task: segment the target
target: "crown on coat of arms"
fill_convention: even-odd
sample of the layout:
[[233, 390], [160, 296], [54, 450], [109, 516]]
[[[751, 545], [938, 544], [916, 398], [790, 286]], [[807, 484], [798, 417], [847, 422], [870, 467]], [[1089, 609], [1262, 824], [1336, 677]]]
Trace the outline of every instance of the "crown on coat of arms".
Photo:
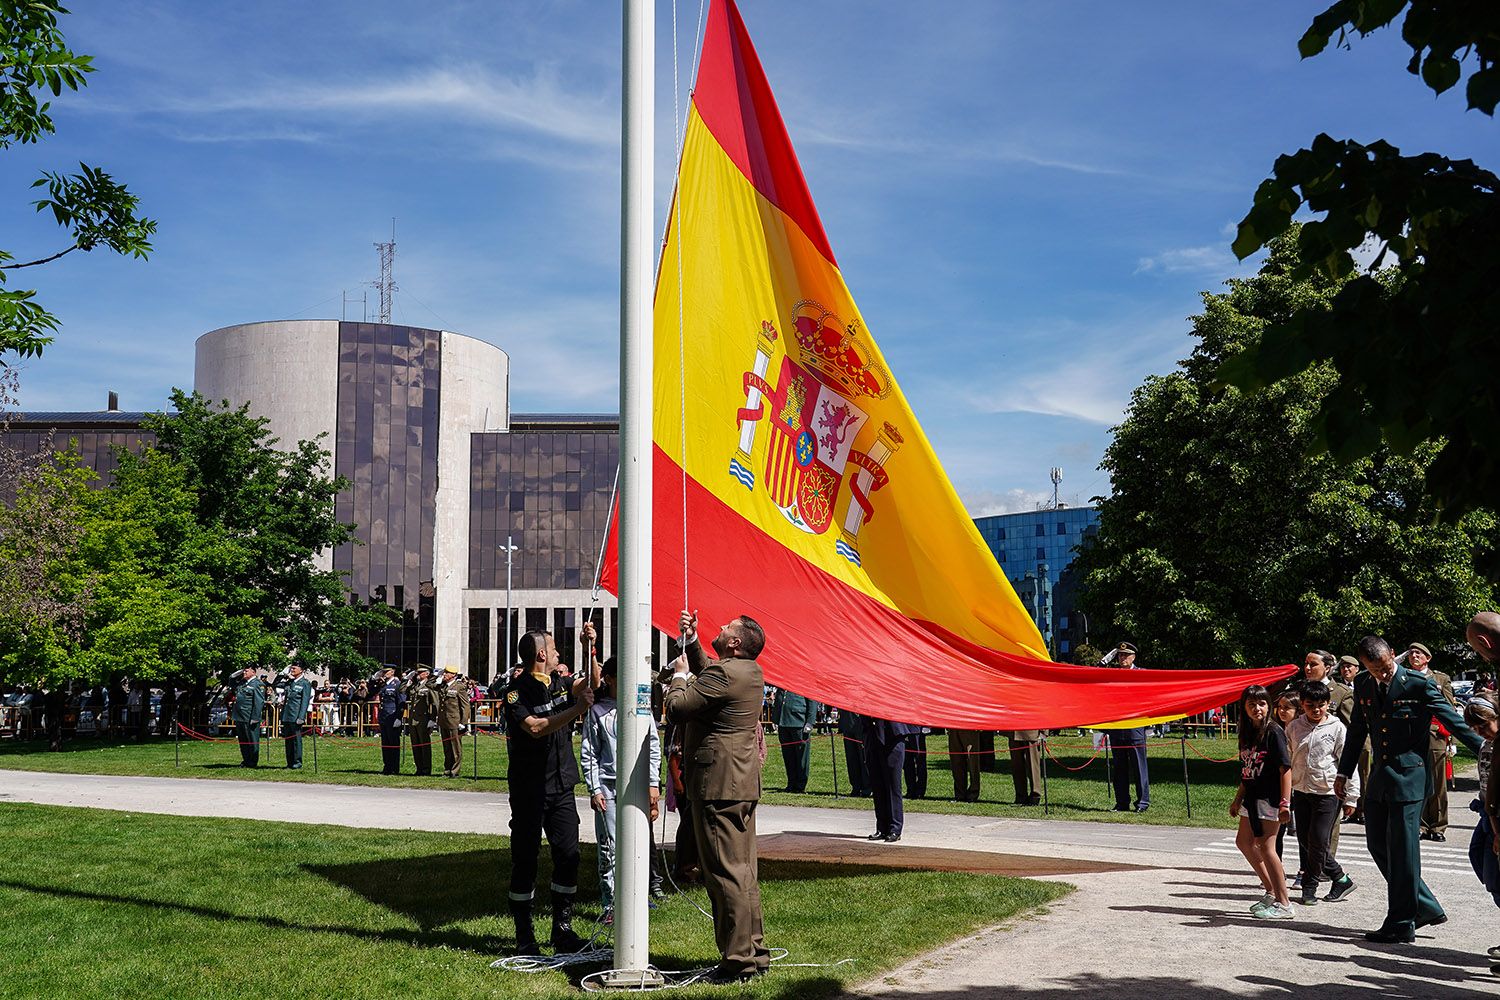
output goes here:
[[860, 328], [857, 321], [844, 325], [835, 314], [812, 300], [803, 300], [793, 308], [795, 336], [802, 364], [815, 372], [848, 397], [885, 398], [892, 389], [891, 379], [883, 366], [870, 360], [869, 351], [860, 344]]

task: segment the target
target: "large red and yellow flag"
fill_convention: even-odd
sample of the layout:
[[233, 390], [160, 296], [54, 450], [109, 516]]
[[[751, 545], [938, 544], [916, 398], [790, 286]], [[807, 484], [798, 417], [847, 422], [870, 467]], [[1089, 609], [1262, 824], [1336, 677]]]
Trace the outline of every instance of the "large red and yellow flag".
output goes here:
[[[768, 634], [761, 660], [768, 681], [847, 709], [895, 720], [964, 728], [1025, 729], [1189, 713], [1231, 702], [1246, 685], [1283, 677], [1287, 671], [1120, 671], [1049, 664], [1044, 641], [964, 510], [845, 284], [765, 77], [734, 0], [713, 0], [690, 111], [655, 302], [653, 621], [673, 633], [685, 595], [709, 631], [740, 613], [756, 618]], [[611, 543], [602, 577], [614, 592], [616, 561]]]

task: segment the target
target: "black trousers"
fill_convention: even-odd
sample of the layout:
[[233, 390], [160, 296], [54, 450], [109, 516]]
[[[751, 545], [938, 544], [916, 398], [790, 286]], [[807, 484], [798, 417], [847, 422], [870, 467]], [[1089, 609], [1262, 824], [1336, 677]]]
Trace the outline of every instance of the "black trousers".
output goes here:
[[870, 787], [864, 759], [864, 746], [840, 735], [846, 763], [846, 770], [852, 796], [864, 796], [870, 794]]
[[692, 868], [700, 867], [696, 836], [693, 825], [691, 803], [685, 792], [677, 798], [677, 807], [679, 820], [675, 838], [673, 865], [674, 876], [679, 877]]
[[303, 760], [303, 726], [298, 723], [283, 723], [282, 734], [285, 738], [286, 762], [288, 767], [301, 767]]
[[565, 895], [575, 895], [580, 858], [578, 835], [580, 821], [572, 790], [549, 791], [533, 788], [513, 788], [511, 796], [511, 872], [508, 897], [515, 902], [530, 901], [534, 896], [541, 840], [545, 831], [552, 860], [551, 891]]
[[1330, 851], [1332, 834], [1340, 814], [1340, 803], [1335, 795], [1316, 795], [1294, 791], [1291, 798], [1292, 810], [1295, 821], [1304, 891], [1315, 890], [1320, 880], [1335, 881], [1344, 876], [1344, 871]]
[[381, 719], [379, 723], [379, 727], [383, 766], [382, 773], [388, 775], [400, 774], [402, 734], [400, 719], [389, 720]]
[[877, 833], [899, 836], [904, 828], [904, 807], [901, 791], [904, 760], [906, 756], [904, 741], [899, 740], [889, 745], [882, 744], [867, 733], [865, 744], [865, 762], [873, 796]]
[[1150, 804], [1150, 791], [1145, 728], [1109, 731], [1109, 739], [1113, 755], [1113, 769], [1112, 780], [1117, 809], [1126, 809], [1130, 807], [1130, 786], [1133, 780], [1135, 787], [1137, 804]]
[[918, 733], [911, 740], [913, 752], [905, 754], [903, 765], [906, 781], [906, 789], [908, 797], [925, 798], [927, 786], [927, 753], [926, 734]]

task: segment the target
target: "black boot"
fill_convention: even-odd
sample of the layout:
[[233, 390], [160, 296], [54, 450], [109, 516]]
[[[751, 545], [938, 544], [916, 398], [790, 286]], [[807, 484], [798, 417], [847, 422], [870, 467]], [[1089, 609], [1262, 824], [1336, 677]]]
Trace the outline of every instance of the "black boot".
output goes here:
[[571, 924], [574, 894], [566, 894], [553, 891], [551, 895], [553, 920], [551, 935], [551, 944], [555, 953], [561, 954], [577, 952], [587, 943], [574, 932]]
[[532, 905], [530, 900], [519, 901], [511, 900], [509, 906], [515, 924], [516, 936], [516, 954], [521, 955], [534, 955], [539, 953], [539, 947], [535, 936], [532, 918]]

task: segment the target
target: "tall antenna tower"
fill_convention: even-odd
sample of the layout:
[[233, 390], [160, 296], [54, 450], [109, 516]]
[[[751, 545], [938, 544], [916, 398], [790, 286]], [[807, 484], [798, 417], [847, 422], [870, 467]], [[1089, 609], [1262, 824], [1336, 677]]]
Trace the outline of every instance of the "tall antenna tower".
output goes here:
[[1063, 476], [1063, 470], [1057, 466], [1050, 469], [1050, 478], [1053, 485], [1053, 493], [1051, 509], [1055, 510], [1060, 508], [1060, 486]]
[[378, 242], [374, 244], [379, 254], [380, 266], [380, 275], [378, 280], [366, 283], [379, 291], [379, 309], [378, 322], [388, 325], [391, 321], [393, 294], [398, 288], [393, 278], [393, 264], [396, 252], [395, 226], [396, 221], [393, 216], [390, 242]]

